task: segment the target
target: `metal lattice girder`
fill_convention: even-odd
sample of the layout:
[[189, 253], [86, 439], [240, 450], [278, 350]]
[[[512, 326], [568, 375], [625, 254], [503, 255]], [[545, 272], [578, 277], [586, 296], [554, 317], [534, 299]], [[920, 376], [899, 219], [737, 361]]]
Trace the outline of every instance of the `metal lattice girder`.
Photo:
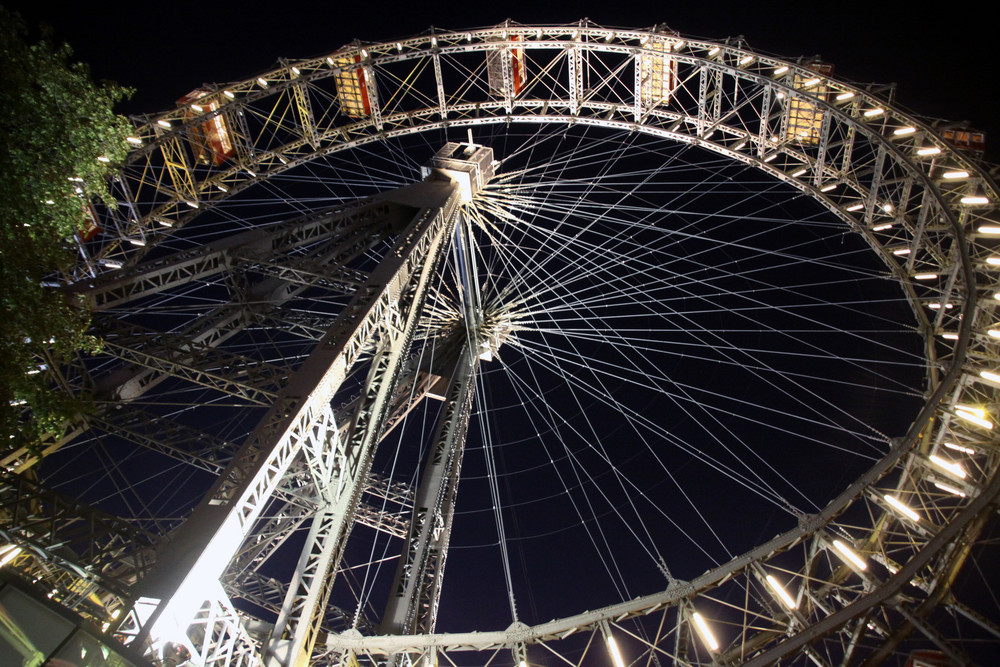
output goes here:
[[[266, 262], [308, 245], [324, 241], [335, 241], [335, 252], [328, 252], [325, 264], [340, 267], [400, 223], [390, 213], [390, 203], [361, 203], [346, 210], [342, 207], [294, 219], [266, 230], [254, 229], [196, 249], [173, 254], [161, 259], [141, 264], [123, 273], [110, 274], [97, 281], [83, 280], [71, 288], [90, 300], [96, 310], [105, 310], [231, 269], [240, 263]], [[362, 276], [348, 273], [345, 278], [356, 280]]]
[[149, 368], [156, 371], [204, 385], [254, 404], [269, 406], [290, 374], [290, 370], [251, 358], [224, 351], [207, 345], [193, 342], [183, 337], [150, 330], [112, 318], [103, 318], [99, 325], [106, 332], [105, 345], [107, 351], [122, 360]]
[[[323, 446], [309, 441], [314, 434], [313, 423], [328, 407], [335, 391], [369, 342], [386, 325], [388, 317], [413, 280], [419, 280], [424, 291], [430, 268], [434, 266], [453, 223], [458, 193], [450, 183], [440, 180], [431, 180], [400, 192], [393, 198], [419, 208], [414, 220], [400, 236], [395, 247], [372, 273], [368, 285], [357, 294], [300, 370], [292, 377], [258, 427], [191, 518], [177, 534], [162, 557], [171, 563], [170, 570], [159, 570], [148, 589], [153, 597], [162, 601], [152, 622], [172, 603], [177, 607], [193, 602], [175, 593], [186, 586], [195, 586], [204, 568], [219, 576], [226, 560], [250, 530], [290, 465], [304, 447]], [[339, 469], [339, 476], [355, 475], [343, 482], [355, 485], [371, 464], [357, 458], [362, 453], [348, 448], [355, 443], [337, 437], [338, 459], [351, 470]], [[170, 608], [170, 613], [189, 614], [185, 609]], [[211, 555], [220, 548], [225, 556]], [[148, 635], [149, 623], [141, 632]], [[419, 292], [409, 298], [422, 298]]]
[[[48, 564], [69, 575], [69, 580], [94, 585], [95, 592], [106, 595], [110, 593], [126, 604], [131, 601], [131, 587], [152, 565], [156, 537], [137, 528], [133, 524], [50, 489], [24, 475], [2, 472], [0, 476], [0, 535], [7, 542], [21, 546], [42, 564], [41, 573]], [[51, 581], [51, 576], [37, 574], [38, 579]], [[60, 596], [67, 590], [64, 582]]]
[[[428, 457], [414, 498], [409, 530], [383, 618], [381, 631], [386, 634], [429, 634], [434, 631], [448, 546], [469, 417], [472, 405], [479, 361], [478, 349], [471, 349], [466, 343], [452, 372], [436, 434], [430, 445]], [[462, 331], [462, 344], [466, 337]]]

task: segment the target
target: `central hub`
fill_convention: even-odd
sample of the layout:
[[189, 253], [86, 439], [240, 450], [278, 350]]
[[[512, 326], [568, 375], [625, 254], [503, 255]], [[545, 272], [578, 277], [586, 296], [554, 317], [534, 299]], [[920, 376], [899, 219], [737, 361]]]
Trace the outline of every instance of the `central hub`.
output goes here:
[[424, 179], [432, 174], [439, 174], [457, 183], [460, 190], [462, 202], [469, 203], [494, 175], [494, 160], [492, 148], [470, 143], [449, 142], [440, 149], [421, 170]]

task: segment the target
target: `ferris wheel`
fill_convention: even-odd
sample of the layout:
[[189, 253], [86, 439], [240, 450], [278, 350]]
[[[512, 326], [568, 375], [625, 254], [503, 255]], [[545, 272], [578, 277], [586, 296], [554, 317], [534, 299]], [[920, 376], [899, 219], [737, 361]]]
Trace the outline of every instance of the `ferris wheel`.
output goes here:
[[[995, 185], [972, 156], [982, 139], [962, 128], [934, 127], [895, 107], [890, 92], [834, 79], [830, 63], [766, 57], [739, 41], [694, 41], [665, 28], [612, 30], [584, 21], [562, 26], [503, 25], [374, 44], [357, 43], [231, 84], [200, 88], [137, 125], [133, 151], [114, 185], [119, 204], [81, 246], [80, 270], [68, 287], [89, 301], [105, 350], [66, 369], [46, 368], [62, 389], [92, 394], [96, 408], [51, 442], [43, 462], [17, 451], [6, 457], [4, 537], [22, 549], [11, 565], [132, 648], [185, 646], [196, 664], [818, 664], [902, 662], [909, 656], [964, 662], [972, 642], [1000, 638], [1000, 628], [955, 592], [1000, 492], [995, 419], [1000, 385]], [[44, 534], [11, 520], [21, 507], [60, 509]]]

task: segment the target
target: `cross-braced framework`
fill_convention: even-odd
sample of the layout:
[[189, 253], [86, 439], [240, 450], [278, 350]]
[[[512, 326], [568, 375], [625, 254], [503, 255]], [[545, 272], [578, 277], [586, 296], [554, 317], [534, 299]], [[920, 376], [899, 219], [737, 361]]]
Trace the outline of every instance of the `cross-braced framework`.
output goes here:
[[51, 441], [42, 465], [20, 450], [5, 457], [2, 536], [22, 549], [11, 564], [126, 642], [185, 642], [200, 664], [736, 664], [874, 664], [924, 650], [960, 664], [1000, 636], [997, 624], [957, 592], [1000, 491], [994, 423], [999, 401], [995, 185], [956, 140], [894, 106], [888, 93], [837, 81], [829, 64], [765, 57], [740, 42], [690, 40], [667, 29], [612, 30], [585, 22], [566, 26], [505, 25], [376, 44], [356, 43], [315, 59], [291, 62], [242, 82], [198, 89], [169, 111], [141, 119], [115, 188], [121, 205], [102, 214], [100, 236], [80, 245], [81, 268], [67, 287], [89, 299], [106, 349], [67, 368], [45, 368], [60, 388], [93, 394], [97, 407]]

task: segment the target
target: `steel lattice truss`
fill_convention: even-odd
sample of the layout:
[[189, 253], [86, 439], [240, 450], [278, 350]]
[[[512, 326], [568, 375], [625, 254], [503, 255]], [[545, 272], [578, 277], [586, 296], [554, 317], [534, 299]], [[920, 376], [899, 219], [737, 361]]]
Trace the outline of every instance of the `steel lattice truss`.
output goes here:
[[[49, 453], [105, 431], [205, 472], [204, 497], [187, 524], [145, 522], [127, 549], [121, 524], [103, 522], [81, 538], [75, 527], [94, 510], [24, 493], [26, 481], [4, 480], [3, 536], [27, 549], [14, 565], [79, 594], [63, 602], [108, 625], [114, 610], [127, 611], [119, 636], [145, 639], [153, 620], [175, 614], [202, 629], [187, 633], [203, 664], [376, 664], [387, 658], [462, 663], [464, 652], [477, 651], [476, 663], [519, 659], [586, 664], [606, 661], [605, 638], [624, 640], [637, 664], [871, 663], [925, 645], [965, 663], [960, 624], [971, 623], [998, 637], [997, 626], [951, 596], [950, 587], [972, 551], [1000, 492], [998, 445], [990, 420], [1000, 406], [996, 323], [996, 186], [975, 162], [925, 122], [894, 107], [881, 92], [833, 79], [820, 63], [786, 61], [755, 53], [740, 42], [691, 41], [666, 29], [619, 30], [583, 23], [564, 26], [505, 25], [463, 32], [437, 32], [387, 44], [352, 44], [321, 58], [287, 63], [246, 81], [207, 88], [194, 100], [137, 123], [134, 150], [115, 185], [122, 205], [104, 214], [104, 236], [81, 246], [82, 266], [70, 287], [90, 301], [107, 345], [102, 357], [48, 373], [63, 387], [104, 397], [108, 406], [68, 427]], [[582, 127], [619, 136], [633, 134], [716, 154], [816, 201], [868, 247], [904, 294], [923, 340], [924, 396], [913, 421], [852, 484], [816, 512], [800, 512], [795, 527], [687, 581], [668, 575], [662, 588], [629, 600], [544, 623], [454, 635], [433, 633], [462, 453], [482, 352], [516, 345], [529, 317], [466, 302], [461, 327], [434, 275], [448, 273], [465, 299], [477, 279], [461, 234], [526, 219], [513, 175], [498, 174], [471, 202], [460, 206], [461, 187], [438, 177], [382, 197], [358, 187], [362, 199], [292, 216], [275, 214], [260, 225], [238, 217], [240, 203], [318, 161], [365, 154], [367, 147], [423, 134], [508, 127], [513, 125]], [[408, 544], [393, 588], [414, 590], [380, 622], [331, 602], [334, 574], [348, 578], [343, 546], [355, 522]], [[371, 472], [375, 448], [427, 395], [444, 399], [431, 462], [413, 488]], [[260, 568], [294, 536], [309, 533], [291, 581], [277, 581]], [[177, 240], [193, 225], [217, 225], [221, 232], [200, 246]], [[199, 412], [142, 406], [153, 397], [174, 397]], [[36, 462], [24, 452], [10, 452], [6, 468], [25, 474]], [[416, 351], [441, 340], [442, 359], [430, 364]], [[231, 601], [240, 599], [278, 618], [264, 622]], [[194, 572], [207, 572], [212, 583], [191, 596]], [[176, 575], [148, 574], [155, 561], [170, 562]], [[714, 649], [698, 624], [703, 617], [717, 631]], [[231, 403], [243, 410], [238, 420], [222, 410]], [[367, 186], [388, 191], [395, 176]], [[258, 353], [271, 343], [282, 358]], [[152, 533], [172, 535], [156, 547]]]

